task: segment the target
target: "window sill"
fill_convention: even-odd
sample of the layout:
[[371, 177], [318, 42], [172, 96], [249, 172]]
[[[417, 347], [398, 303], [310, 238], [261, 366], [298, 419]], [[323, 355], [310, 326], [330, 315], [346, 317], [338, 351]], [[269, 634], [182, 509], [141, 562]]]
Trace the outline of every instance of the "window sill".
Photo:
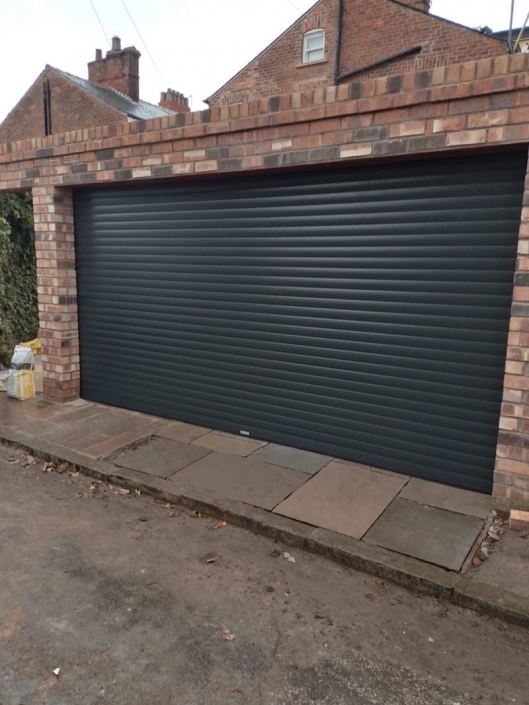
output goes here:
[[310, 62], [302, 63], [295, 66], [295, 69], [308, 67], [316, 65], [328, 63], [328, 59], [324, 59], [322, 60], [314, 61]]

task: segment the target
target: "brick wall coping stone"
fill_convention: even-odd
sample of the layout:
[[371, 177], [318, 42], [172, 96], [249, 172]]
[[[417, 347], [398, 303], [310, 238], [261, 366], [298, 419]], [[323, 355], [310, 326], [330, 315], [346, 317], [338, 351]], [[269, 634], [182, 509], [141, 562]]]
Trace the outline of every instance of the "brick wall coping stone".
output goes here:
[[[149, 120], [118, 123], [0, 145], [0, 164], [8, 167], [0, 170], [0, 191], [28, 189], [37, 184], [74, 185], [110, 180], [117, 181], [210, 172], [255, 169], [338, 159], [447, 149], [469, 145], [525, 142], [529, 139], [527, 101], [524, 91], [529, 87], [529, 54], [516, 54], [436, 68], [432, 70], [331, 87]], [[255, 131], [268, 131], [247, 141], [272, 141], [256, 153], [244, 154], [222, 136]], [[338, 139], [331, 145], [321, 135], [337, 131], [350, 138], [350, 148]], [[311, 122], [309, 131], [296, 133], [294, 126]], [[348, 131], [346, 117], [356, 120]], [[501, 94], [508, 94], [515, 99], [502, 101]], [[182, 159], [170, 155], [175, 152], [183, 152]], [[431, 125], [424, 124], [428, 118], [435, 120]], [[470, 113], [474, 115], [472, 121], [464, 118]], [[361, 118], [373, 114], [373, 120]], [[449, 102], [451, 110], [442, 109]], [[431, 110], [420, 110], [428, 104]], [[293, 156], [284, 158], [287, 150]]]

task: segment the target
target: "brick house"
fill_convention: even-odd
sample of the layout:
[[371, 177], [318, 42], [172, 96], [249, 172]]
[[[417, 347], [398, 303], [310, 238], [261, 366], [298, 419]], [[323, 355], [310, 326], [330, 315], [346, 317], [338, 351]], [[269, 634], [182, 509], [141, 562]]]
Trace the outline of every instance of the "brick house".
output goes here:
[[30, 137], [38, 137], [100, 125], [146, 119], [189, 111], [188, 99], [171, 89], [161, 94], [160, 103], [156, 106], [139, 98], [139, 65], [140, 53], [134, 46], [122, 49], [119, 37], [114, 37], [111, 49], [103, 59], [101, 50], [96, 50], [96, 59], [88, 64], [88, 80], [73, 75], [48, 65], [0, 125], [0, 142], [9, 142]]
[[374, 78], [418, 72], [457, 63], [506, 54], [506, 40], [477, 31], [429, 14], [430, 0], [319, 0], [315, 5], [239, 72], [205, 101], [212, 107], [243, 102], [326, 86], [363, 81]]

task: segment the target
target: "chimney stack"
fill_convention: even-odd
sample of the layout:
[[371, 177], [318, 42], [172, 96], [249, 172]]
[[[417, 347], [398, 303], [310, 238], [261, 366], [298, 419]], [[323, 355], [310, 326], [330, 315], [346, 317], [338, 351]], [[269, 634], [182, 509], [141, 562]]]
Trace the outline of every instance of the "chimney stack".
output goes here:
[[102, 59], [102, 51], [97, 48], [95, 61], [88, 63], [88, 76], [90, 81], [106, 87], [112, 88], [126, 95], [137, 103], [139, 99], [139, 63], [140, 53], [134, 46], [121, 49], [121, 41], [119, 37], [112, 37], [112, 49], [106, 53], [106, 58]]
[[166, 92], [162, 92], [159, 104], [159, 106], [170, 110], [177, 113], [181, 113], [190, 112], [189, 104], [189, 100], [180, 93], [169, 88]]

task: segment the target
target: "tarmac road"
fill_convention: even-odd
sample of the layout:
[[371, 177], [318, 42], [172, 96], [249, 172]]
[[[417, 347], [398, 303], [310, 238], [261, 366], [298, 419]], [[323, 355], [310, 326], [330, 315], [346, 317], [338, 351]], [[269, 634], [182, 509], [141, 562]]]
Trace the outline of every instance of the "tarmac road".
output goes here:
[[[0, 705], [200, 705], [235, 704], [262, 705], [496, 705], [529, 703], [529, 632], [406, 590], [250, 533], [135, 494], [116, 494], [117, 488], [97, 486], [84, 476], [42, 471], [42, 460], [24, 468], [25, 453], [0, 445]], [[282, 556], [285, 549], [293, 555], [295, 564]]]

